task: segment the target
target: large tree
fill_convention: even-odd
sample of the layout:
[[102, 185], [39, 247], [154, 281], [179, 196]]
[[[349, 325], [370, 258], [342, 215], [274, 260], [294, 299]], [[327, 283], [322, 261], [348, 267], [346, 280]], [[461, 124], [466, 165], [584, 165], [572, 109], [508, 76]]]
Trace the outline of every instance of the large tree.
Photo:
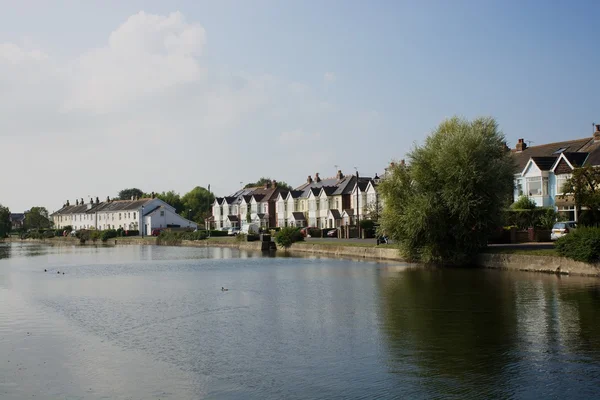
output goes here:
[[188, 215], [193, 221], [203, 224], [205, 218], [211, 215], [211, 208], [214, 201], [214, 195], [206, 189], [198, 186], [193, 189], [180, 198], [183, 205], [183, 209], [179, 214], [188, 219]]
[[52, 224], [48, 216], [48, 213], [45, 207], [32, 207], [29, 211], [25, 213], [25, 225], [26, 229], [35, 229], [50, 228]]
[[399, 244], [402, 256], [414, 261], [456, 264], [467, 262], [487, 244], [487, 239], [502, 222], [502, 211], [506, 204], [506, 200], [513, 189], [514, 163], [504, 143], [504, 137], [499, 131], [496, 121], [491, 118], [480, 118], [470, 122], [456, 117], [445, 121], [427, 138], [424, 145], [416, 148], [408, 154], [409, 165], [399, 164], [392, 167], [389, 175], [382, 181], [380, 188], [385, 204], [381, 219], [381, 229]]
[[144, 192], [141, 190], [137, 188], [127, 188], [129, 189], [124, 189], [119, 192], [118, 196], [120, 200], [131, 200], [132, 196], [141, 198], [144, 197]]
[[6, 208], [0, 204], [0, 238], [4, 238], [5, 237], [9, 234], [11, 230], [10, 211], [7, 206]]
[[[264, 186], [265, 183], [268, 183], [272, 182], [272, 179], [268, 177], [261, 177], [258, 181], [246, 184], [243, 188], [248, 188], [255, 187]], [[277, 187], [283, 189], [288, 190], [292, 190], [292, 187], [285, 182], [283, 181], [277, 181]]]
[[563, 188], [558, 188], [563, 198], [567, 196], [565, 193], [571, 193], [574, 199], [578, 220], [582, 225], [597, 226], [600, 222], [600, 169], [592, 166], [586, 166], [573, 170], [570, 180], [568, 179]]
[[172, 190], [170, 191], [161, 193], [156, 195], [156, 197], [170, 205], [175, 208], [176, 213], [181, 214], [184, 209], [184, 205], [179, 194]]

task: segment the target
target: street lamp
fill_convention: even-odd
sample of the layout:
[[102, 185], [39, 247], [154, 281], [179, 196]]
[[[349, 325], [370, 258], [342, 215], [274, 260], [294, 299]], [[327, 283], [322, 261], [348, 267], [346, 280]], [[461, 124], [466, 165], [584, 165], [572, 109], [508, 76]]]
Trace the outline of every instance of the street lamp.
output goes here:
[[145, 226], [144, 219], [144, 206], [142, 206], [141, 209], [141, 234], [142, 240], [144, 237]]
[[358, 236], [359, 240], [361, 237], [360, 233], [360, 229], [359, 218], [360, 220], [359, 213], [359, 173], [357, 169], [356, 171], [356, 221]]

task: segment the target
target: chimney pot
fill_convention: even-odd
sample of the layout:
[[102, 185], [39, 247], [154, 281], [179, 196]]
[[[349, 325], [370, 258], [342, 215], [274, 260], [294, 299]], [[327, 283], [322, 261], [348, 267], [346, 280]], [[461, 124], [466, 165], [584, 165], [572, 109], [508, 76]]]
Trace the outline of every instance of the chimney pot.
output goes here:
[[526, 149], [527, 148], [527, 144], [525, 142], [523, 138], [519, 138], [517, 143], [516, 146], [516, 150], [518, 151], [522, 151]]
[[108, 196], [107, 195], [106, 202], [110, 202], [110, 197]]
[[315, 172], [315, 176], [314, 180], [317, 182], [320, 182], [321, 180], [319, 176], [319, 175], [318, 171], [316, 174]]
[[600, 124], [596, 124], [595, 127], [596, 130], [595, 131], [593, 135], [594, 142], [596, 142], [600, 141]]
[[309, 175], [307, 178], [307, 183], [309, 183], [309, 184], [313, 182], [313, 180], [311, 176]]
[[79, 205], [79, 201], [80, 200], [76, 199], [76, 205]]

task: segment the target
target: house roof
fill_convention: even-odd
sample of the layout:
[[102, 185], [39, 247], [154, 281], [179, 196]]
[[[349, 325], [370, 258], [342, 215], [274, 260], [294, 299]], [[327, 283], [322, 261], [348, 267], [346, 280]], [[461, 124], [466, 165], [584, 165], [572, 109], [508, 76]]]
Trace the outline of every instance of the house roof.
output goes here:
[[115, 200], [108, 202], [103, 202], [98, 205], [99, 206], [88, 211], [93, 212], [107, 212], [135, 210], [139, 209], [152, 201], [157, 199], [147, 198], [136, 200]]
[[584, 146], [589, 145], [593, 140], [589, 137], [586, 138], [578, 139], [568, 141], [558, 142], [528, 147], [522, 151], [512, 151], [512, 156], [516, 163], [517, 168], [519, 172], [523, 170], [527, 164], [530, 158], [539, 157], [554, 157], [555, 160], [559, 156], [561, 152], [567, 152], [571, 153], [575, 152], [579, 152], [583, 150]]
[[293, 212], [292, 214], [292, 218], [296, 221], [305, 221], [306, 219], [304, 215], [304, 213], [300, 212]]
[[345, 214], [349, 216], [354, 216], [354, 209], [347, 209], [343, 210], [342, 216], [344, 214]]
[[540, 170], [546, 171], [550, 170], [556, 161], [558, 157], [559, 156], [554, 156], [556, 157], [532, 157], [531, 160], [538, 166]]
[[268, 218], [268, 214], [262, 213], [258, 213], [257, 215], [259, 219], [261, 219]]
[[339, 211], [340, 210], [334, 209], [330, 209], [329, 212], [333, 217], [335, 220], [341, 219], [341, 215]]
[[227, 218], [230, 222], [237, 222], [239, 221], [238, 216], [234, 215], [228, 215]]
[[574, 167], [578, 167], [582, 166], [588, 157], [590, 153], [586, 152], [573, 153], [569, 152], [570, 153], [563, 153], [563, 154], [571, 164]]
[[255, 201], [260, 202], [265, 196], [266, 195], [258, 194], [253, 194], [252, 197], [254, 197]]
[[324, 191], [327, 196], [331, 196], [337, 189], [337, 187], [331, 186], [324, 186], [320, 189]]
[[23, 221], [25, 218], [25, 214], [23, 213], [11, 213], [9, 217], [10, 221], [12, 222]]

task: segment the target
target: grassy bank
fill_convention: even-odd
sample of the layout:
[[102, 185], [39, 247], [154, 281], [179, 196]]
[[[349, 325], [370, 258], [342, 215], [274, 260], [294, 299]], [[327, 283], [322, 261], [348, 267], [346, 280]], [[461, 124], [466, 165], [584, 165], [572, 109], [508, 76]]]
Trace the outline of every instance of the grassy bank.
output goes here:
[[521, 248], [516, 248], [494, 247], [487, 247], [483, 253], [488, 254], [500, 254], [523, 255], [540, 256], [557, 257], [561, 257], [558, 252], [554, 248], [550, 249], [542, 248], [543, 249]]

